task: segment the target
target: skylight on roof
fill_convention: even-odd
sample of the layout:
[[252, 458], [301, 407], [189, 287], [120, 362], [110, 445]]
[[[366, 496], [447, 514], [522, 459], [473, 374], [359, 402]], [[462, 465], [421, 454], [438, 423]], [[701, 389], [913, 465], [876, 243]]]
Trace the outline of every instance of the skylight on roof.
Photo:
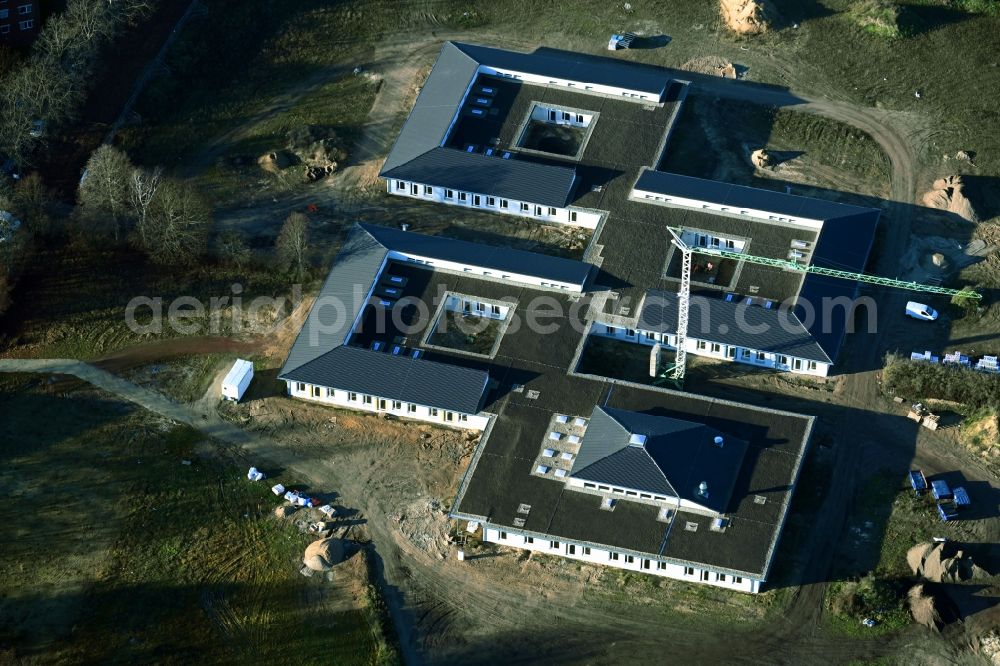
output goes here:
[[640, 434], [632, 434], [629, 439], [629, 446], [644, 446], [647, 439], [646, 435]]

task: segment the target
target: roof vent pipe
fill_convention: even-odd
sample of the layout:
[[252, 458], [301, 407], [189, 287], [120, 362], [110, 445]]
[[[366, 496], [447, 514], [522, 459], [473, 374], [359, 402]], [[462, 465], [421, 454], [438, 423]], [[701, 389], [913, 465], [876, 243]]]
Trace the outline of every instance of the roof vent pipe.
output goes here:
[[410, 226], [410, 224], [405, 222], [401, 222], [403, 223], [400, 223], [400, 229], [403, 231], [408, 231]]
[[715, 445], [716, 445], [721, 448], [724, 444], [724, 438], [721, 436], [715, 436], [714, 441]]

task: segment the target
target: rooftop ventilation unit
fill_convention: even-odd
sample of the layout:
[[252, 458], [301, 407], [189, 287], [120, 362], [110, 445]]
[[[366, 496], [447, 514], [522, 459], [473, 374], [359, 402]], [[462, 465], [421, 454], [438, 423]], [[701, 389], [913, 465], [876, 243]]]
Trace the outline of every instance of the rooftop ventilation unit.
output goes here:
[[613, 511], [616, 503], [615, 499], [608, 497], [604, 497], [601, 502], [600, 508], [603, 510]]
[[685, 525], [685, 531], [694, 532], [698, 530], [698, 522], [687, 521]]
[[660, 509], [656, 519], [661, 522], [670, 522], [673, 516], [673, 509], [668, 507], [664, 507]]
[[646, 436], [642, 434], [632, 434], [629, 439], [629, 446], [644, 446], [646, 442]]
[[715, 532], [724, 532], [728, 524], [728, 520], [722, 517], [713, 519], [711, 524], [710, 529]]
[[714, 440], [714, 444], [720, 448], [724, 446], [724, 438], [721, 436], [715, 436]]
[[696, 493], [699, 497], [705, 498], [709, 497], [708, 485], [706, 481], [702, 481], [698, 486]]
[[523, 514], [528, 514], [532, 508], [530, 504], [521, 503], [518, 507], [517, 512]]
[[524, 518], [514, 518], [513, 521], [513, 525], [516, 527], [524, 527], [526, 522]]

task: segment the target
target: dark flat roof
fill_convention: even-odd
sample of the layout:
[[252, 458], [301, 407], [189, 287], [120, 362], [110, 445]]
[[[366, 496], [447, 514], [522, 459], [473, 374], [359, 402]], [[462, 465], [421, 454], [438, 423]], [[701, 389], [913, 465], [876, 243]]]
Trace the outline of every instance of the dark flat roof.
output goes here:
[[447, 261], [466, 263], [504, 273], [515, 273], [536, 277], [542, 280], [584, 285], [592, 269], [591, 265], [584, 262], [526, 251], [487, 245], [443, 237], [402, 231], [389, 227], [361, 224], [358, 226], [389, 250]]
[[824, 220], [851, 215], [874, 215], [876, 220], [880, 211], [842, 203], [717, 181], [648, 169], [644, 169], [635, 184], [636, 189], [705, 201], [724, 206], [765, 211], [785, 216], [796, 216], [814, 220]]

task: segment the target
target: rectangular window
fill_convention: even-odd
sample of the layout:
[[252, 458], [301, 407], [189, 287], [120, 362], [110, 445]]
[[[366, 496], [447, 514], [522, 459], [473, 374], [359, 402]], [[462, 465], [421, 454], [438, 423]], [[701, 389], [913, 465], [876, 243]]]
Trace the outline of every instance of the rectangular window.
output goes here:
[[651, 568], [650, 565], [650, 560], [646, 559], [642, 559], [642, 569], [648, 570]]
[[666, 563], [664, 562], [657, 562], [657, 570], [660, 571], [666, 570]]
[[500, 202], [500, 208], [504, 210], [508, 209], [509, 205], [509, 203], [507, 199], [501, 199]]
[[808, 364], [808, 370], [813, 371], [817, 369], [817, 363], [814, 361], [809, 361]]
[[300, 392], [304, 392], [306, 390], [306, 386], [303, 382], [300, 382], [296, 383], [296, 391]]
[[703, 581], [709, 581], [709, 573], [706, 569], [701, 572], [700, 580]]
[[719, 582], [726, 582], [726, 575], [724, 574], [717, 574], [716, 577], [716, 581]]
[[459, 202], [463, 202], [467, 201], [467, 197], [468, 197], [467, 193], [463, 192], [459, 192], [458, 197]]
[[386, 400], [384, 399], [379, 399], [378, 401], [377, 408], [380, 410], [386, 410], [387, 404]]
[[480, 206], [481, 204], [481, 199], [480, 195], [474, 195], [473, 200], [473, 205], [476, 206]]
[[548, 210], [548, 215], [551, 216], [555, 216], [557, 213], [557, 209], [554, 207], [549, 207]]
[[609, 560], [614, 561], [618, 561], [619, 559], [619, 553], [611, 552], [609, 554]]
[[756, 357], [758, 361], [764, 361], [766, 358], [766, 353], [764, 352], [757, 352], [757, 353]]
[[535, 215], [537, 216], [541, 216], [542, 214], [542, 207], [538, 206], [536, 206], [535, 209]]
[[717, 343], [713, 343], [711, 347], [712, 352], [715, 353], [720, 353], [722, 349], [721, 345]]
[[321, 388], [318, 386], [313, 386], [312, 391], [312, 395], [317, 398], [321, 397]]
[[693, 567], [685, 567], [684, 570], [684, 575], [690, 576], [694, 576], [695, 575], [695, 571]]
[[585, 545], [582, 549], [582, 554], [585, 555], [591, 555], [591, 548], [586, 546]]
[[584, 122], [584, 118], [583, 114], [577, 114], [576, 119], [577, 122], [582, 124]]
[[533, 537], [524, 537], [524, 543], [527, 544], [532, 544], [535, 542], [534, 541]]
[[550, 548], [553, 549], [558, 549], [560, 545], [561, 544], [557, 541], [550, 541]]
[[628, 555], [625, 558], [625, 563], [629, 564], [633, 564], [634, 562], [634, 556]]
[[433, 193], [433, 187], [431, 186], [425, 186], [424, 189], [424, 193], [427, 195], [432, 195]]
[[634, 329], [626, 328], [625, 333], [626, 337], [634, 337], [635, 335], [635, 331]]
[[439, 415], [439, 410], [436, 408], [430, 408], [429, 410], [430, 416], [434, 416], [435, 417]]
[[589, 488], [592, 489], [596, 488], [596, 484], [587, 482], [586, 482], [583, 484], [585, 488]]
[[335, 395], [335, 390], [331, 388], [327, 388], [326, 393], [326, 397], [329, 398], [333, 398]]
[[400, 191], [405, 190], [405, 182], [400, 180], [399, 180], [397, 181], [396, 182], [396, 189]]
[[568, 545], [567, 546], [567, 554], [571, 555], [575, 555], [576, 553], [576, 549], [575, 545], [571, 544], [570, 544]]
[[529, 208], [529, 204], [521, 202], [520, 206], [520, 210], [523, 212], [528, 212], [530, 207]]
[[507, 533], [503, 531], [500, 531], [499, 534], [499, 538], [502, 540], [506, 540], [507, 538]]
[[727, 358], [734, 359], [736, 354], [736, 348], [734, 347], [728, 347], [727, 350]]
[[501, 309], [499, 305], [492, 305], [492, 313], [495, 315], [501, 315]]
[[449, 411], [445, 411], [445, 421], [450, 422], [454, 421], [454, 413]]
[[554, 122], [557, 118], [557, 112], [554, 110], [550, 110], [549, 113], [549, 119]]
[[351, 402], [355, 402], [359, 399], [357, 393], [352, 392], [348, 394], [348, 400]]
[[397, 410], [403, 409], [402, 408], [402, 403], [399, 401], [393, 401], [392, 404], [392, 409]]
[[407, 409], [408, 413], [415, 413], [417, 410], [417, 405], [412, 403], [408, 403]]
[[779, 355], [777, 361], [779, 365], [783, 365], [787, 366], [789, 361], [788, 357], [783, 355]]
[[796, 370], [801, 370], [802, 368], [802, 360], [800, 359], [794, 359], [793, 362], [793, 369]]
[[568, 112], [563, 111], [562, 115], [563, 119], [567, 121], [571, 119], [571, 114]]
[[18, 15], [27, 15], [31, 13], [32, 9], [32, 4], [25, 4], [27, 5], [22, 5], [18, 7]]
[[696, 344], [696, 349], [700, 350], [704, 350], [707, 349], [707, 343], [704, 341], [699, 340]]
[[733, 582], [735, 583], [733, 584], [741, 584], [743, 579], [739, 576], [734, 576]]
[[607, 336], [608, 335], [614, 335], [616, 332], [616, 328], [611, 326], [605, 326]]
[[459, 421], [463, 422], [467, 422], [468, 420], [468, 416], [465, 414], [460, 414], [459, 417]]
[[496, 202], [495, 197], [490, 196], [488, 197], [487, 198], [487, 205], [492, 207], [496, 205]]
[[419, 186], [416, 184], [412, 184], [411, 187], [411, 191], [412, 195], [418, 195], [419, 193]]
[[454, 191], [450, 189], [446, 189], [445, 192], [445, 198], [448, 199], [454, 199]]
[[373, 397], [369, 395], [364, 395], [362, 399], [363, 404], [370, 405], [373, 403]]

